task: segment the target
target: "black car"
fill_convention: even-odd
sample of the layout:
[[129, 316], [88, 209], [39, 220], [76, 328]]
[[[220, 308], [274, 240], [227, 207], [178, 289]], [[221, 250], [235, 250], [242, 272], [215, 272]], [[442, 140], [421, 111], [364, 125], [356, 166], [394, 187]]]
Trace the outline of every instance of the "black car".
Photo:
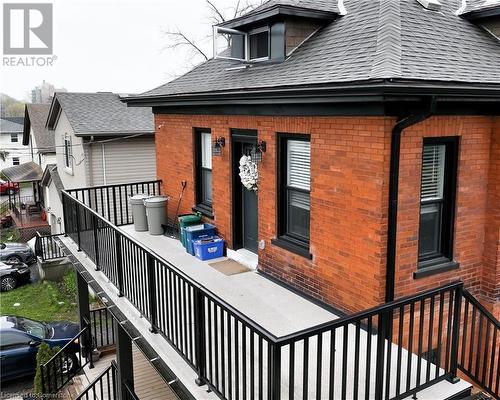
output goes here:
[[76, 355], [80, 350], [80, 345], [78, 340], [72, 340], [79, 334], [79, 326], [73, 323], [67, 322], [59, 322], [45, 323], [18, 316], [0, 316], [0, 380], [3, 382], [13, 379], [34, 374], [36, 365], [36, 356], [39, 347], [42, 342], [46, 343], [51, 347], [57, 347], [62, 348], [69, 343], [72, 343], [63, 349], [67, 356], [64, 360], [64, 365], [60, 366], [64, 372], [76, 372], [80, 366], [78, 357]]
[[26, 264], [22, 263], [14, 263], [4, 262], [0, 261], [0, 289], [2, 292], [9, 291], [14, 289], [22, 284], [28, 283], [30, 280], [30, 269]]

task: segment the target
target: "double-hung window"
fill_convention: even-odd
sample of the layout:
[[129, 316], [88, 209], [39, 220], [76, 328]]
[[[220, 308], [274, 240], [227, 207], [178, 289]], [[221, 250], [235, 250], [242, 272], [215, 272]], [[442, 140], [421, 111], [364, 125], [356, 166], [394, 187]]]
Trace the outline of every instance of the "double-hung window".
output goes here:
[[195, 148], [196, 174], [196, 199], [197, 207], [206, 212], [211, 213], [212, 207], [212, 149], [211, 132], [207, 129], [196, 129], [195, 134], [196, 144]]
[[11, 142], [13, 143], [17, 143], [18, 141], [18, 134], [16, 133], [11, 133]]
[[424, 139], [422, 163], [420, 207], [419, 248], [419, 269], [452, 261], [453, 257], [454, 216], [456, 183], [458, 140], [454, 137], [449, 138], [434, 138]]
[[65, 135], [63, 140], [64, 142], [64, 164], [67, 169], [72, 170], [72, 146], [71, 139], [69, 135]]
[[18, 157], [14, 157], [13, 156], [12, 161], [13, 166], [21, 165], [20, 164], [20, 158]]
[[301, 248], [307, 251], [308, 255], [310, 235], [310, 195], [311, 169], [310, 164], [311, 158], [310, 137], [303, 135], [280, 135], [279, 158], [280, 167], [279, 192], [279, 218], [278, 222], [279, 240], [286, 242], [295, 248]]

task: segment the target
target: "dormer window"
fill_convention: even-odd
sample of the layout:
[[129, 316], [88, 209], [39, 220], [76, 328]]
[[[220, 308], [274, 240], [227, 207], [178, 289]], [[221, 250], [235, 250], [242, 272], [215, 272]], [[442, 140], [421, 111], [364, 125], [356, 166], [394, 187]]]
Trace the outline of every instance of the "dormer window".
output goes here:
[[263, 61], [282, 62], [307, 40], [323, 27], [340, 16], [334, 1], [328, 6], [324, 6], [322, 2], [317, 6], [313, 0], [310, 5], [292, 6], [285, 1], [278, 0], [268, 2], [247, 14], [229, 21], [225, 21], [219, 25], [214, 26], [213, 36], [214, 58], [238, 61], [248, 64], [242, 67], [238, 66], [229, 68], [234, 69], [248, 68], [250, 64]]
[[265, 26], [245, 32], [217, 27], [214, 31], [214, 53], [216, 58], [220, 58], [234, 60], [250, 62], [264, 61], [270, 59], [270, 30], [268, 26]]
[[267, 60], [269, 57], [269, 49], [270, 45], [269, 40], [269, 27], [261, 27], [263, 28], [256, 29], [250, 32], [248, 36], [249, 48], [249, 59], [252, 61], [256, 61]]

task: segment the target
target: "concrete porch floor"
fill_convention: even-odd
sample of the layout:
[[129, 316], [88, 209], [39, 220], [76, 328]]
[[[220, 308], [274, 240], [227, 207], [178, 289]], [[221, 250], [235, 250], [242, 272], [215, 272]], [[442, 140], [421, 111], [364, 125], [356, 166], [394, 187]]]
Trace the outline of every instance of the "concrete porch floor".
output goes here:
[[[159, 256], [167, 260], [193, 279], [272, 333], [279, 337], [338, 318], [335, 314], [315, 304], [253, 271], [227, 276], [217, 271], [204, 262], [186, 253], [179, 241], [163, 236], [152, 236], [147, 233], [135, 232], [132, 225], [120, 228]], [[199, 387], [194, 384], [196, 376], [194, 372], [161, 335], [155, 335], [148, 332], [149, 324], [127, 300], [116, 296], [117, 290], [102, 273], [94, 271], [94, 264], [82, 253], [76, 252], [76, 247], [70, 238], [61, 238], [96, 281], [104, 290], [103, 295], [108, 296], [140, 331], [143, 336], [154, 348], [196, 399], [214, 399], [219, 398], [212, 392], [207, 392], [206, 387]], [[447, 399], [469, 388], [470, 384], [464, 381], [454, 384], [443, 381], [417, 393], [420, 400], [432, 400]], [[290, 390], [294, 390], [295, 398], [301, 398], [303, 394], [300, 379], [296, 379], [293, 389], [288, 386], [288, 349], [284, 348], [282, 354], [282, 398], [288, 398]], [[315, 365], [316, 342], [313, 338], [310, 342], [309, 352], [310, 366]], [[322, 352], [326, 361], [329, 353], [329, 333], [324, 334]], [[355, 328], [350, 325], [346, 333], [350, 348], [355, 343]], [[366, 354], [367, 331], [362, 330], [360, 354]], [[336, 336], [335, 353], [341, 355], [343, 333]], [[368, 340], [372, 342], [372, 370], [374, 369], [376, 336], [371, 334]], [[348, 386], [347, 399], [352, 397], [353, 375], [349, 374], [347, 381]], [[322, 379], [325, 386], [323, 393], [327, 394], [328, 368], [323, 368]], [[315, 399], [315, 387], [309, 384], [309, 399]], [[302, 343], [297, 343], [295, 354], [299, 356], [303, 353]], [[348, 356], [348, 370], [353, 371], [354, 357]], [[335, 357], [336, 374], [340, 369], [341, 357]], [[296, 378], [301, 377], [303, 373], [301, 366], [296, 365]], [[334, 399], [341, 399], [340, 387], [335, 389]], [[402, 359], [406, 362], [409, 354], [403, 349]], [[267, 347], [263, 346], [264, 361], [267, 357]], [[412, 388], [416, 383], [416, 376], [411, 376]], [[423, 359], [421, 371], [425, 371], [427, 364]], [[374, 382], [369, 382], [370, 392], [373, 393]], [[315, 368], [310, 367], [310, 375], [313, 379]], [[411, 357], [415, 366], [417, 356], [413, 353]], [[405, 380], [406, 372], [401, 370], [400, 377]], [[359, 397], [364, 399], [364, 390], [359, 390]], [[234, 398], [239, 398], [242, 393], [233, 393]], [[391, 363], [395, 364], [395, 349]], [[365, 368], [361, 362], [361, 372]], [[395, 388], [390, 387], [391, 395]], [[391, 383], [396, 381], [392, 375]], [[431, 371], [436, 367], [431, 364]], [[360, 381], [365, 377], [361, 374]], [[223, 378], [228, 382], [229, 377]]]

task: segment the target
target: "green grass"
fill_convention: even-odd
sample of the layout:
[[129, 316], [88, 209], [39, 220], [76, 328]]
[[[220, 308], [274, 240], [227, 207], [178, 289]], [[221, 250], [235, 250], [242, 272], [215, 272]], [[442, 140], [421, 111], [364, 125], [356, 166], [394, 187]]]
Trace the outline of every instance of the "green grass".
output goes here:
[[21, 239], [19, 232], [16, 228], [6, 228], [0, 230], [0, 242], [19, 242]]
[[[77, 322], [78, 317], [77, 314], [75, 272], [70, 270], [64, 277], [61, 282], [51, 282], [47, 281], [34, 284], [28, 284], [8, 292], [0, 293], [0, 315], [16, 315], [47, 322], [52, 321], [66, 321]], [[15, 303], [20, 303], [20, 306], [14, 306]]]

